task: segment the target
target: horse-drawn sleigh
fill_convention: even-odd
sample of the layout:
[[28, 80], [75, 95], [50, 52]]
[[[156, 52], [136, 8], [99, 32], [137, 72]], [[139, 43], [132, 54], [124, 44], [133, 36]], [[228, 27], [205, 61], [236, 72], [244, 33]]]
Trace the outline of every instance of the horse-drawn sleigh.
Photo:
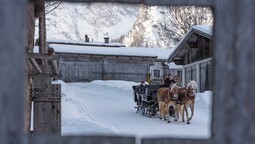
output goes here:
[[[169, 118], [167, 122], [170, 122], [170, 115], [174, 116], [175, 117], [175, 121], [177, 121], [179, 117], [179, 113], [180, 113], [182, 117], [182, 121], [184, 122], [184, 112], [186, 112], [187, 124], [189, 124], [194, 114], [195, 92], [197, 86], [195, 81], [190, 81], [187, 86], [186, 88], [181, 88], [175, 85], [171, 85], [170, 87], [163, 87], [163, 85], [151, 84], [148, 85], [142, 84], [131, 87], [133, 88], [134, 96], [134, 101], [135, 101], [137, 105], [136, 107], [137, 111], [135, 112], [140, 112], [144, 115], [151, 117], [156, 115], [159, 110], [159, 119], [164, 118], [165, 121], [167, 116]], [[190, 107], [191, 111], [191, 116], [189, 117], [188, 111], [188, 107]], [[172, 106], [175, 109], [171, 109]]]
[[136, 111], [137, 113], [140, 112], [144, 115], [149, 117], [154, 116], [157, 114], [158, 110], [158, 102], [157, 95], [158, 89], [162, 88], [165, 85], [159, 84], [148, 84], [144, 85], [140, 84], [141, 85], [136, 85], [131, 88], [133, 88], [134, 102], [136, 102], [137, 106], [134, 108], [138, 109]]

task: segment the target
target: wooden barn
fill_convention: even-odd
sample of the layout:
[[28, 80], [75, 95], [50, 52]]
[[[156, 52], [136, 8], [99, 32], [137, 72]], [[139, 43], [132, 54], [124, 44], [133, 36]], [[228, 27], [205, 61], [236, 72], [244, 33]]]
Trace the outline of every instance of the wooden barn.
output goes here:
[[207, 26], [197, 25], [198, 26], [193, 26], [183, 39], [180, 42], [172, 53], [168, 59], [168, 62], [173, 62], [177, 65], [182, 65], [182, 87], [186, 86], [189, 80], [194, 80], [197, 82], [198, 86], [198, 92], [203, 92], [207, 90], [212, 90], [213, 73], [212, 64], [212, 55], [213, 39], [212, 28], [211, 26]]
[[125, 47], [124, 45], [116, 43], [96, 42], [74, 41], [49, 40], [48, 43], [48, 47], [54, 49], [55, 53], [59, 57], [58, 62], [59, 70], [60, 68], [61, 80], [68, 82], [89, 81], [96, 80], [122, 80], [139, 82], [143, 80], [162, 83], [164, 74], [168, 74], [168, 65], [165, 64], [166, 61], [173, 49], [146, 48], [141, 48]]

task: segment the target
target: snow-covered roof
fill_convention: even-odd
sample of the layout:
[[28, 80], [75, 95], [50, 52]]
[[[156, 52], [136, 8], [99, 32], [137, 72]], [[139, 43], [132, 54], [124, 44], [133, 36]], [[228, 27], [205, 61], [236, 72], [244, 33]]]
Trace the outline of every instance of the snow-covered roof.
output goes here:
[[110, 47], [124, 47], [126, 46], [120, 43], [111, 42], [107, 43], [101, 42], [87, 42], [79, 40], [68, 40], [52, 39], [48, 39], [47, 42], [49, 44], [60, 44], [73, 45], [77, 45], [92, 46]]
[[203, 32], [211, 36], [213, 35], [212, 26], [200, 25], [196, 25], [191, 28], [200, 32]]
[[182, 69], [182, 65], [177, 65], [173, 62], [169, 63], [168, 62], [169, 69]]
[[184, 45], [192, 35], [194, 33], [195, 33], [210, 39], [213, 39], [213, 30], [212, 26], [200, 25], [197, 25], [193, 26], [185, 36], [174, 49], [173, 51], [168, 58], [167, 62], [171, 62], [175, 56], [176, 56], [179, 51]]
[[[153, 48], [147, 48], [127, 47], [109, 47], [89, 46], [71, 45], [57, 44], [51, 44], [48, 46], [52, 48], [56, 51], [54, 52], [65, 53], [70, 53], [89, 54], [107, 55], [122, 56], [136, 56], [153, 57], [157, 57], [157, 59], [163, 60], [167, 60], [167, 59], [169, 55], [173, 50], [173, 49]], [[37, 51], [35, 46], [35, 52], [38, 52], [38, 49]]]

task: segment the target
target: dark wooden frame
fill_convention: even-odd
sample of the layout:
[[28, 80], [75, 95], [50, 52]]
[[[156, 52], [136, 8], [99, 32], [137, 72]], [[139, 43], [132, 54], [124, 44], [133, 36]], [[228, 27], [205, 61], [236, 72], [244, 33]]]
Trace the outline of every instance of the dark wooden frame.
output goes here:
[[[170, 143], [181, 144], [214, 144], [229, 143], [233, 144], [248, 143], [253, 143], [255, 138], [255, 125], [254, 121], [255, 109], [255, 74], [255, 29], [254, 25], [255, 21], [255, 0], [159, 0], [97, 0], [100, 2], [108, 2], [131, 3], [138, 4], [142, 3], [150, 5], [192, 5], [209, 6], [213, 7], [215, 13], [214, 34], [214, 46], [213, 53], [214, 57], [213, 61], [214, 71], [214, 89], [212, 123], [212, 137], [209, 139], [185, 139], [163, 138], [148, 138], [142, 139], [142, 144], [165, 144]], [[26, 0], [1, 0], [0, 5], [0, 15], [1, 19], [0, 24], [0, 79], [1, 83], [0, 92], [0, 123], [1, 129], [0, 138], [1, 144], [46, 143], [50, 144], [61, 143], [71, 144], [90, 143], [96, 142], [101, 143], [111, 143], [126, 144], [135, 143], [135, 137], [123, 137], [119, 136], [113, 137], [102, 136], [88, 137], [47, 137], [35, 137], [29, 138], [23, 134], [23, 107], [24, 85], [24, 61], [26, 56], [24, 52], [24, 37]], [[82, 2], [95, 2], [96, 0], [75, 0]], [[68, 2], [73, 0], [64, 0]]]

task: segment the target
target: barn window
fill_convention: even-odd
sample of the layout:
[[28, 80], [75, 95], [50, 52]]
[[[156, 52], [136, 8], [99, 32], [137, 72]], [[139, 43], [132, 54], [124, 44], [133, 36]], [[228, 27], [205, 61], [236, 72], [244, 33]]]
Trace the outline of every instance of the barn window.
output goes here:
[[159, 78], [160, 76], [160, 70], [156, 69], [154, 71], [154, 77], [155, 77]]

